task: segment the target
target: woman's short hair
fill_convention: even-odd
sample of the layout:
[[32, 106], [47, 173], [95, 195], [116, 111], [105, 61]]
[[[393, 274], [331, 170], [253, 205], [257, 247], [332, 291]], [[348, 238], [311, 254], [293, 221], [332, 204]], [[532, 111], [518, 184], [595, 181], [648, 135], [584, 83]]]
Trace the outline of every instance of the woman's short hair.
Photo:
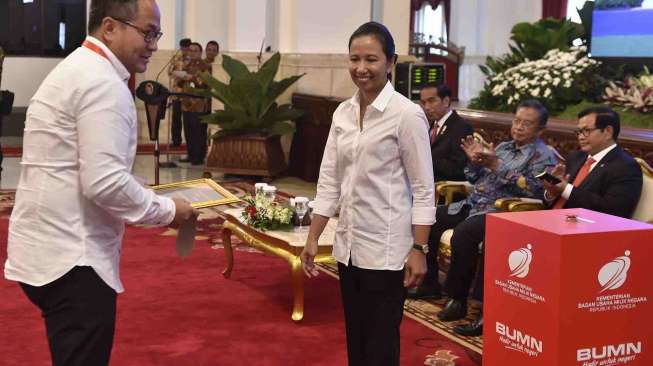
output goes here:
[[349, 40], [348, 48], [351, 48], [352, 41], [356, 38], [364, 36], [374, 36], [380, 43], [383, 51], [388, 60], [394, 60], [395, 54], [395, 45], [394, 40], [389, 30], [381, 23], [372, 21], [365, 23], [356, 29], [351, 36]]

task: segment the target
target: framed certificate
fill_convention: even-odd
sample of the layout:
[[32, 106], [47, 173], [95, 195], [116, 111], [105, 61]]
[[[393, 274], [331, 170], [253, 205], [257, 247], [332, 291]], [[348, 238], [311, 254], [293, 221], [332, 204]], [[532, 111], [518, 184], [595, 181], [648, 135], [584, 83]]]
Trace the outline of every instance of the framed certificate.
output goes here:
[[241, 200], [211, 179], [197, 179], [193, 180], [165, 184], [152, 187], [157, 194], [171, 198], [176, 197], [185, 199], [190, 202], [194, 208], [203, 208], [223, 205], [238, 202]]

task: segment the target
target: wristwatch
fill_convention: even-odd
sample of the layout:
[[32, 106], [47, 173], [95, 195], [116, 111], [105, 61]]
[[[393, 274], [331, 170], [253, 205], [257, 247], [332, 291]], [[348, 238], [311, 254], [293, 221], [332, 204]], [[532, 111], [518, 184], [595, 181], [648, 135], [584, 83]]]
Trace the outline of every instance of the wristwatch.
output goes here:
[[429, 253], [429, 248], [428, 244], [413, 244], [412, 248], [421, 252], [426, 255], [427, 254]]

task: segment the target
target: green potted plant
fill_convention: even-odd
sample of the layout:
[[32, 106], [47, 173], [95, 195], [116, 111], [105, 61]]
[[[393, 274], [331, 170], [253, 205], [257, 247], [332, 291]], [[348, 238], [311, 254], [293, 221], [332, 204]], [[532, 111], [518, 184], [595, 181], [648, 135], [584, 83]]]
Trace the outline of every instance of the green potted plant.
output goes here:
[[287, 167], [279, 136], [294, 132], [293, 121], [302, 115], [302, 111], [295, 109], [289, 104], [278, 105], [276, 100], [293, 84], [304, 75], [295, 75], [275, 82], [280, 62], [281, 55], [277, 52], [256, 71], [250, 71], [244, 63], [224, 54], [222, 66], [230, 78], [229, 84], [223, 83], [207, 73], [201, 76], [208, 89], [203, 94], [212, 97], [223, 103], [224, 109], [214, 111], [203, 118], [203, 122], [219, 126], [220, 130], [212, 136], [213, 141], [206, 165], [225, 173], [273, 177], [284, 171]]

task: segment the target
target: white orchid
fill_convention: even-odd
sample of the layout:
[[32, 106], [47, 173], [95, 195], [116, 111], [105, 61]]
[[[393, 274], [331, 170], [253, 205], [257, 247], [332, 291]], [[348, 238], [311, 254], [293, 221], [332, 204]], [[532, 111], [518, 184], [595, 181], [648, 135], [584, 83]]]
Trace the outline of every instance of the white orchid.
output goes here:
[[620, 83], [610, 82], [608, 87], [604, 90], [604, 99], [612, 104], [620, 105], [629, 108], [633, 109], [642, 113], [653, 113], [653, 75], [650, 74], [648, 68], [646, 68], [639, 76], [627, 78], [626, 83]]

